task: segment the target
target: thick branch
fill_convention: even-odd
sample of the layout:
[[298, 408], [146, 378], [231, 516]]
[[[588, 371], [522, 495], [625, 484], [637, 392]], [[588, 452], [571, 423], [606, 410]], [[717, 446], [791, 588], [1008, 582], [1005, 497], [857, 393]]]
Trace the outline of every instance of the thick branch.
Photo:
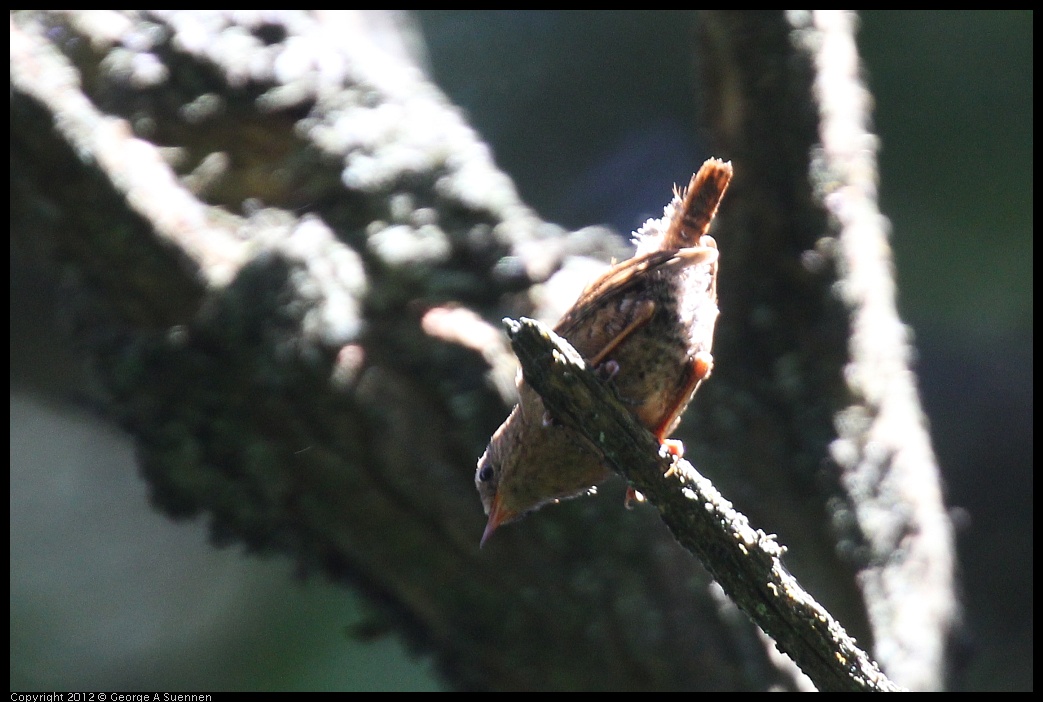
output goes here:
[[[480, 319], [533, 310], [537, 280], [590, 275], [575, 254], [607, 248], [607, 232], [569, 233], [534, 217], [461, 116], [417, 71], [396, 64], [366, 41], [305, 13], [154, 13], [87, 14], [18, 12], [12, 26], [12, 239], [47, 243], [80, 284], [66, 297], [106, 394], [105, 409], [133, 435], [154, 504], [172, 516], [206, 518], [218, 543], [244, 543], [257, 552], [287, 554], [304, 574], [319, 572], [362, 589], [374, 607], [370, 629], [397, 632], [434, 657], [450, 685], [484, 689], [760, 688], [792, 683], [766, 660], [750, 626], [711, 598], [705, 573], [694, 561], [663, 557], [667, 535], [649, 510], [627, 514], [611, 491], [507, 529], [489, 549], [477, 550], [483, 519], [473, 480], [475, 459], [508, 408], [487, 375], [504, 339]], [[125, 46], [105, 27], [139, 28]]]
[[596, 376], [569, 343], [538, 322], [522, 318], [521, 322], [505, 319], [511, 341], [521, 363], [527, 382], [539, 393], [554, 416], [580, 432], [599, 449], [614, 468], [660, 510], [663, 520], [680, 543], [700, 560], [735, 603], [797, 663], [821, 691], [896, 691], [900, 689], [887, 679], [826, 610], [813, 599], [785, 569], [780, 560], [785, 550], [773, 537], [753, 528], [688, 461], [663, 453], [655, 439]]
[[[722, 208], [716, 230], [722, 249], [720, 292], [722, 315], [715, 344], [718, 368], [693, 409], [712, 448], [715, 483], [748, 503], [761, 523], [769, 524], [806, 556], [792, 565], [806, 583], [820, 593], [844, 581], [804, 566], [838, 559], [858, 571], [856, 582], [868, 621], [836, 599], [830, 606], [868, 646], [891, 678], [914, 690], [943, 688], [947, 642], [958, 611], [954, 590], [954, 537], [940, 488], [941, 480], [911, 368], [910, 334], [897, 313], [888, 225], [876, 202], [878, 138], [870, 131], [872, 99], [862, 79], [855, 37], [857, 17], [849, 11], [794, 11], [771, 13], [706, 11], [701, 29], [708, 109], [715, 154], [732, 160], [737, 174], [728, 198], [744, 202], [740, 209]], [[834, 535], [826, 542], [815, 538], [826, 522]], [[751, 42], [768, 50], [750, 52]]]
[[[348, 15], [295, 12], [25, 12], [13, 14], [11, 50], [12, 239], [19, 247], [48, 242], [78, 285], [67, 298], [108, 396], [107, 410], [134, 435], [155, 503], [174, 516], [207, 515], [217, 540], [290, 555], [304, 572], [319, 571], [366, 589], [377, 608], [373, 629], [395, 629], [433, 652], [451, 684], [472, 688], [758, 688], [793, 684], [767, 657], [752, 626], [714, 595], [698, 562], [674, 556], [673, 543], [651, 510], [623, 511], [612, 488], [510, 527], [481, 553], [476, 548], [483, 520], [473, 485], [474, 460], [507, 410], [508, 349], [487, 319], [534, 313], [545, 278], [587, 277], [593, 269], [570, 265], [580, 253], [606, 249], [611, 238], [547, 225], [526, 207], [457, 110], [415, 69], [385, 55]], [[861, 591], [829, 525], [851, 523], [820, 484], [835, 433], [833, 411], [852, 404], [845, 381], [850, 316], [839, 300], [826, 216], [807, 182], [808, 155], [818, 138], [812, 99], [812, 62], [787, 14], [737, 13], [705, 17], [714, 153], [737, 163], [737, 181], [715, 229], [722, 251], [718, 368], [685, 421], [708, 439], [694, 448], [715, 452], [706, 464], [745, 488], [726, 491], [795, 547], [788, 563], [860, 637], [870, 638], [864, 621], [880, 590]], [[891, 584], [922, 521], [874, 537], [871, 564]], [[846, 456], [871, 456], [876, 440], [841, 443]], [[907, 493], [895, 493], [894, 514], [914, 514]], [[889, 592], [908, 612], [926, 598]], [[918, 628], [938, 641], [941, 616]], [[929, 682], [937, 678], [938, 656], [925, 658]], [[926, 548], [917, 558], [946, 567]], [[867, 533], [880, 521], [858, 517]]]

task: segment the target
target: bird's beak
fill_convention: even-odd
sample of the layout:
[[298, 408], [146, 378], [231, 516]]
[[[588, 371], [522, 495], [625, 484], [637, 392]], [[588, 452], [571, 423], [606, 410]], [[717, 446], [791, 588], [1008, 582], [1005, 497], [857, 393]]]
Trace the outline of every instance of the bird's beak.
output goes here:
[[503, 507], [499, 493], [494, 498], [489, 512], [489, 516], [487, 524], [480, 542], [480, 549], [486, 542], [497, 528], [501, 525], [511, 520], [515, 516], [507, 509]]

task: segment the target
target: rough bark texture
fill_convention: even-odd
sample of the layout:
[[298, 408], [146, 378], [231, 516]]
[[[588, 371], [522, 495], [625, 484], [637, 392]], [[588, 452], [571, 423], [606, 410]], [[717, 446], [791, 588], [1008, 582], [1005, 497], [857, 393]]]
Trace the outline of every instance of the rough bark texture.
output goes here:
[[540, 394], [552, 415], [580, 432], [636, 490], [656, 508], [680, 545], [698, 558], [733, 602], [775, 642], [780, 651], [791, 657], [820, 691], [900, 691], [857, 646], [840, 624], [811, 597], [784, 567], [781, 559], [786, 550], [773, 536], [753, 527], [689, 462], [665, 450], [619, 398], [611, 383], [604, 383], [569, 343], [538, 322], [504, 320], [528, 383]]
[[[103, 383], [112, 415], [135, 436], [155, 505], [176, 517], [207, 516], [216, 541], [292, 556], [304, 572], [322, 572], [366, 590], [380, 613], [374, 627], [394, 630], [435, 653], [450, 684], [465, 688], [738, 689], [803, 685], [664, 529], [650, 507], [624, 512], [621, 486], [511, 526], [478, 552], [483, 519], [473, 484], [474, 461], [511, 404], [511, 359], [497, 319], [542, 312], [538, 283], [577, 276], [587, 255], [624, 256], [608, 233], [594, 229], [570, 233], [537, 219], [461, 117], [417, 70], [373, 41], [354, 14], [18, 12], [12, 17], [11, 190], [13, 242], [51, 255], [71, 281], [81, 340]], [[693, 406], [689, 454], [755, 521], [791, 547], [786, 563], [902, 685], [928, 689], [941, 685], [947, 631], [953, 615], [951, 541], [892, 295], [886, 240], [873, 200], [873, 158], [859, 103], [838, 138], [828, 92], [858, 90], [849, 15], [721, 14], [703, 16], [701, 40], [715, 155], [734, 160], [736, 179], [715, 231], [722, 253], [716, 371]], [[829, 83], [815, 62], [831, 39], [847, 43], [852, 72]]]
[[[790, 565], [812, 592], [829, 589], [832, 568], [856, 571], [850, 596], [864, 603], [869, 627], [858, 636], [871, 635], [876, 659], [894, 680], [918, 690], [942, 686], [949, 629], [956, 617], [952, 529], [942, 503], [939, 474], [910, 366], [910, 334], [897, 315], [887, 223], [876, 207], [876, 139], [868, 130], [871, 97], [861, 84], [852, 13], [789, 11], [786, 24], [769, 14], [709, 13], [703, 22], [704, 64], [715, 150], [732, 157], [737, 175], [730, 196], [743, 205], [722, 211], [721, 236], [731, 244], [728, 257], [722, 256], [720, 290], [722, 315], [715, 349], [723, 364], [695, 412], [709, 418], [705, 429], [724, 440], [707, 442], [712, 452], [705, 461], [724, 493], [750, 506], [755, 524], [770, 524], [791, 548]], [[828, 605], [854, 631], [859, 625], [843, 599]]]

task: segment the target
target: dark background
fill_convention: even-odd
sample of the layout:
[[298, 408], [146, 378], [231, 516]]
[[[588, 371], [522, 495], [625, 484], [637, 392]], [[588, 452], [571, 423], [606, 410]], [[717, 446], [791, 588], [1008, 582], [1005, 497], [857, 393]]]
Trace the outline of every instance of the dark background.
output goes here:
[[[951, 684], [954, 689], [1031, 689], [1032, 685], [1032, 241], [1032, 12], [870, 12], [863, 12], [859, 39], [880, 137], [880, 206], [892, 223], [900, 310], [915, 332], [921, 390], [956, 523], [966, 623]], [[176, 525], [150, 511], [126, 438], [68, 402], [68, 388], [82, 384], [71, 347], [51, 326], [53, 289], [46, 278], [12, 263], [12, 429], [11, 684], [13, 689], [245, 688], [436, 689], [428, 662], [411, 658], [394, 638], [361, 645], [345, 633], [365, 616], [362, 604], [320, 582], [296, 583], [286, 561], [259, 561], [207, 545], [204, 524]], [[408, 19], [422, 32], [429, 72], [489, 142], [501, 167], [515, 179], [523, 198], [545, 218], [572, 228], [606, 222], [625, 235], [650, 216], [658, 216], [672, 184], [685, 181], [708, 154], [700, 133], [692, 14], [649, 12], [425, 12]]]

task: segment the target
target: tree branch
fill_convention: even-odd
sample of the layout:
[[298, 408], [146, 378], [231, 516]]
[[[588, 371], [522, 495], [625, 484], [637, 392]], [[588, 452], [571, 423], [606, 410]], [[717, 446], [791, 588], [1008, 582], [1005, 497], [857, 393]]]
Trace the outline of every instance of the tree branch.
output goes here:
[[[155, 505], [175, 517], [206, 516], [217, 543], [243, 543], [260, 552], [288, 554], [304, 573], [320, 572], [364, 590], [374, 607], [372, 630], [395, 630], [435, 656], [448, 681], [461, 688], [754, 689], [798, 684], [769, 657], [755, 630], [712, 586], [694, 559], [677, 559], [673, 541], [650, 510], [622, 511], [613, 487], [507, 528], [482, 553], [476, 549], [483, 519], [473, 484], [474, 461], [511, 404], [508, 347], [489, 320], [545, 312], [546, 289], [568, 279], [575, 289], [596, 272], [596, 259], [627, 254], [612, 234], [595, 228], [570, 233], [538, 219], [455, 108], [415, 67], [381, 51], [356, 16], [297, 12], [16, 12], [11, 16], [11, 246], [44, 249], [73, 283], [65, 296], [85, 354], [99, 373], [107, 412], [133, 435]], [[816, 32], [851, 32], [782, 13], [709, 13], [700, 22], [714, 154], [734, 161], [737, 176], [715, 227], [722, 254], [716, 370], [685, 422], [704, 439], [689, 448], [746, 512], [786, 537], [793, 569], [864, 642], [873, 637], [919, 669], [897, 681], [912, 687], [937, 687], [950, 609], [941, 605], [909, 631], [902, 618], [926, 601], [946, 603], [952, 564], [930, 453], [904, 451], [908, 429], [874, 434], [880, 392], [861, 398], [846, 385], [848, 363], [870, 369], [869, 356], [850, 354], [851, 321], [870, 297], [835, 298], [839, 283], [839, 250], [855, 269], [860, 257], [842, 242], [808, 176], [809, 155], [821, 140], [814, 86]], [[889, 476], [913, 470], [930, 488], [913, 494], [897, 479], [881, 504], [866, 473]], [[935, 590], [882, 586], [915, 578], [928, 566]], [[903, 515], [878, 535], [874, 515]], [[908, 377], [899, 399], [915, 410]], [[905, 368], [889, 366], [889, 383]]]
[[[872, 98], [862, 80], [855, 34], [857, 15], [844, 11], [791, 11], [775, 13], [707, 11], [700, 24], [710, 129], [716, 155], [733, 160], [736, 175], [728, 199], [744, 203], [738, 208], [723, 207], [714, 230], [723, 250], [719, 288], [722, 313], [715, 342], [716, 372], [693, 411], [708, 452], [700, 456], [714, 468], [715, 483], [750, 506], [751, 516], [781, 533], [793, 549], [808, 554], [793, 566], [804, 582], [819, 593], [841, 581], [809, 565], [838, 560], [852, 568], [864, 612], [837, 597], [831, 607], [864, 642], [872, 638], [876, 659], [893, 679], [912, 689], [940, 689], [943, 685], [947, 647], [957, 614], [954, 535], [940, 489], [941, 479], [912, 371], [910, 334], [897, 313], [888, 224], [877, 204], [876, 136], [870, 132]], [[827, 523], [835, 538], [817, 540]]]
[[585, 436], [612, 466], [657, 508], [676, 540], [701, 561], [729, 597], [798, 664], [821, 691], [899, 691], [847, 634], [839, 623], [800, 586], [780, 561], [785, 550], [773, 537], [753, 528], [688, 461], [663, 453], [654, 437], [632, 415], [605, 384], [600, 381], [569, 343], [541, 324], [529, 319], [503, 320], [528, 383], [538, 392], [553, 415]]

